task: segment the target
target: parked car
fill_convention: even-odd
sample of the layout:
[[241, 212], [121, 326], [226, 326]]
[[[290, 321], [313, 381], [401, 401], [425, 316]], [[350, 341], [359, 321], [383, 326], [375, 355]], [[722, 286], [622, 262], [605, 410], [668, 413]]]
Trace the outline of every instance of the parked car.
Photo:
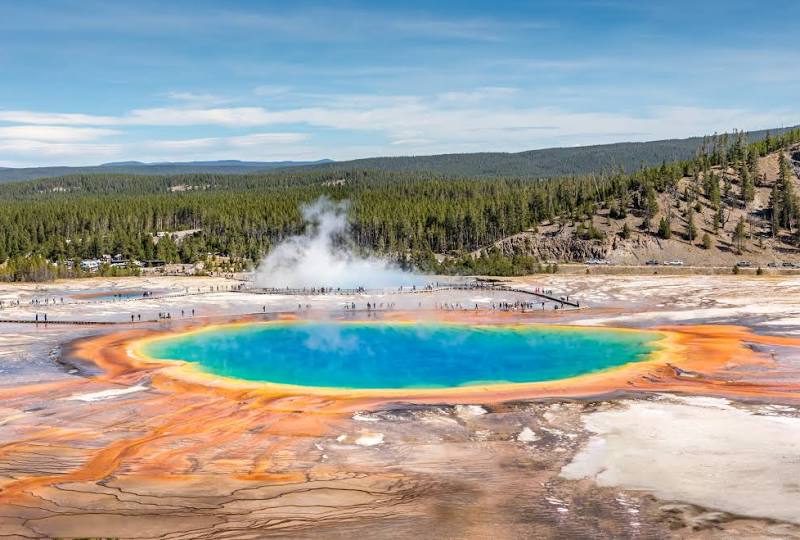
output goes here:
[[746, 267], [750, 267], [753, 265], [748, 261], [740, 261], [736, 263], [736, 266], [746, 268]]
[[772, 268], [778, 268], [779, 266], [780, 265], [776, 262], [771, 262], [767, 264], [767, 267]]
[[684, 262], [681, 260], [672, 260], [670, 261], [665, 261], [664, 264], [666, 266], [683, 266]]
[[658, 265], [660, 264], [658, 260], [651, 260], [653, 259], [646, 261], [645, 265], [655, 266], [653, 265]]

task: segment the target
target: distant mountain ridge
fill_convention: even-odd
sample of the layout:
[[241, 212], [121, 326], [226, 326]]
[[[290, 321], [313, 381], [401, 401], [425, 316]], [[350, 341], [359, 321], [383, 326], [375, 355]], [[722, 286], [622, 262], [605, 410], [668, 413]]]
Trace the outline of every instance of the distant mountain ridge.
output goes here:
[[[627, 172], [633, 172], [643, 167], [657, 166], [664, 162], [682, 161], [694, 157], [706, 137], [698, 136], [681, 139], [672, 139], [643, 142], [624, 142], [589, 146], [549, 148], [515, 153], [491, 152], [399, 157], [378, 157], [334, 162], [302, 167], [298, 169], [328, 170], [351, 169], [376, 169], [403, 172], [429, 172], [457, 176], [482, 177], [504, 176], [541, 178], [576, 175], [613, 171], [621, 168]], [[768, 133], [776, 137], [798, 126], [783, 128], [745, 132], [747, 143], [764, 139]], [[731, 144], [735, 137], [729, 137]]]
[[[511, 153], [499, 152], [464, 153], [394, 157], [375, 157], [343, 161], [323, 160], [302, 162], [292, 161], [259, 162], [234, 160], [148, 163], [134, 161], [113, 162], [96, 166], [72, 167], [0, 168], [0, 184], [11, 182], [78, 174], [114, 173], [140, 175], [221, 174], [248, 174], [276, 170], [290, 170], [295, 172], [370, 169], [401, 172], [426, 172], [459, 177], [513, 177], [544, 178], [607, 172], [621, 169], [627, 172], [671, 162], [692, 158], [707, 137], [697, 136], [683, 139], [671, 139], [643, 142], [626, 142], [574, 147], [559, 147]], [[764, 139], [768, 133], [778, 136], [798, 126], [745, 132], [747, 143]]]
[[269, 170], [304, 166], [319, 165], [331, 162], [331, 160], [324, 159], [316, 161], [288, 161], [262, 162], [231, 160], [180, 162], [165, 162], [147, 163], [136, 161], [124, 161], [107, 163], [95, 166], [63, 166], [20, 168], [6, 168], [0, 167], [0, 183], [19, 181], [76, 174], [86, 174], [109, 173], [145, 175], [173, 175], [198, 173], [245, 174]]

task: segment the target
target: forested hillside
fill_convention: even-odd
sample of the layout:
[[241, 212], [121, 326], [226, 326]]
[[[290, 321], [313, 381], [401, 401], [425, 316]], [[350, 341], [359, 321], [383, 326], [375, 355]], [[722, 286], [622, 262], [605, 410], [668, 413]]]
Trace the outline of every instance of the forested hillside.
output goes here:
[[[540, 178], [617, 172], [621, 170], [630, 173], [644, 167], [658, 166], [663, 162], [672, 162], [693, 159], [702, 148], [709, 150], [713, 144], [730, 145], [738, 138], [738, 133], [731, 136], [724, 135], [716, 138], [697, 137], [636, 143], [632, 142], [576, 147], [553, 148], [513, 153], [476, 153], [399, 157], [380, 157], [329, 163], [306, 168], [318, 170], [344, 170], [356, 168], [412, 172], [428, 171], [448, 175], [478, 177], [509, 176]], [[749, 143], [763, 140], [770, 131], [763, 130], [744, 133], [744, 140]], [[779, 136], [793, 128], [785, 128], [771, 131], [772, 136]]]
[[[132, 162], [110, 163], [96, 166], [68, 167], [0, 168], [0, 183], [31, 180], [70, 175], [114, 174], [132, 176], [211, 174], [215, 175], [238, 174], [257, 174], [276, 169], [296, 172], [321, 171], [345, 171], [357, 169], [366, 169], [402, 172], [430, 172], [453, 177], [495, 177], [548, 178], [562, 176], [607, 173], [620, 171], [633, 172], [641, 168], [693, 158], [699, 150], [717, 144], [730, 145], [739, 134], [716, 137], [697, 137], [636, 143], [630, 142], [578, 147], [552, 148], [513, 153], [488, 152], [399, 157], [378, 157], [339, 162], [324, 160], [309, 162], [270, 162], [214, 161], [150, 163]], [[763, 139], [770, 131], [763, 130], [744, 133], [745, 141], [754, 142]], [[772, 129], [772, 136], [779, 136], [792, 128]]]
[[10, 182], [75, 174], [97, 174], [101, 173], [135, 175], [167, 175], [204, 173], [221, 174], [245, 174], [273, 169], [326, 163], [330, 160], [323, 160], [311, 162], [295, 162], [291, 161], [269, 162], [249, 162], [233, 160], [227, 161], [177, 162], [154, 163], [128, 162], [109, 163], [95, 166], [72, 167], [62, 166], [49, 167], [9, 168], [0, 167], [0, 184]]
[[800, 186], [800, 147], [797, 143], [798, 138], [791, 133], [778, 144], [773, 141], [749, 146], [737, 143], [718, 159], [712, 157], [694, 160], [679, 170], [670, 166], [652, 169], [641, 177], [647, 180], [629, 195], [600, 205], [595, 211], [581, 215], [563, 215], [501, 240], [476, 252], [472, 256], [496, 252], [502, 255], [523, 254], [542, 260], [552, 259], [563, 260], [605, 259], [618, 264], [641, 265], [648, 261], [677, 261], [682, 264], [698, 266], [800, 266], [800, 208], [796, 194]]
[[[788, 149], [800, 141], [800, 128], [747, 145], [743, 134], [730, 141], [718, 137], [696, 158], [640, 170], [632, 174], [614, 173], [533, 181], [514, 178], [454, 178], [428, 173], [406, 173], [372, 170], [277, 172], [255, 175], [191, 175], [175, 176], [83, 175], [0, 186], [0, 274], [5, 280], [62, 274], [68, 260], [118, 254], [127, 259], [197, 262], [218, 254], [227, 255], [241, 267], [259, 260], [278, 241], [303, 229], [299, 205], [322, 196], [350, 200], [353, 238], [360, 249], [393, 258], [403, 265], [441, 272], [513, 274], [533, 271], [549, 256], [536, 245], [563, 243], [559, 261], [579, 259], [593, 249], [604, 250], [644, 239], [668, 239], [680, 230], [693, 245], [709, 234], [711, 244], [727, 243], [734, 215], [747, 220], [740, 228], [736, 222], [737, 252], [757, 234], [767, 234], [783, 247], [800, 245], [800, 206], [794, 193], [794, 174]], [[45, 260], [59, 263], [58, 271], [40, 272]], [[192, 230], [177, 240], [157, 232]], [[773, 194], [762, 204], [753, 204], [764, 190]], [[774, 171], [761, 170], [763, 159], [774, 161]], [[768, 232], [747, 225], [768, 222]], [[713, 215], [719, 218], [716, 226], [706, 222]]]

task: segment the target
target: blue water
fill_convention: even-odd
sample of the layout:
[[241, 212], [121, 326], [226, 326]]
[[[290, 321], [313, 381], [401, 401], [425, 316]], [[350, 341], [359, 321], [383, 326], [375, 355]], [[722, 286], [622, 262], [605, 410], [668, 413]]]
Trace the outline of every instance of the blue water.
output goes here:
[[202, 332], [156, 340], [145, 345], [143, 352], [152, 358], [196, 361], [206, 372], [241, 379], [307, 386], [349, 388], [418, 388], [449, 387], [492, 382], [531, 382], [567, 378], [643, 359], [654, 349], [652, 342], [660, 337], [656, 333], [529, 326], [489, 327], [448, 324], [298, 322], [260, 324], [232, 327], [221, 327]]

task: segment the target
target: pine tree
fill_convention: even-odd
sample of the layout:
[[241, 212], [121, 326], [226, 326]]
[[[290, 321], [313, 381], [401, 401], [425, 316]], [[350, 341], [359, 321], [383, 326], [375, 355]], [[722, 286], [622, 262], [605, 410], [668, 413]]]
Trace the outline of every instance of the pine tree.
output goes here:
[[659, 223], [658, 232], [658, 236], [663, 239], [670, 239], [672, 234], [670, 222], [666, 217], [662, 217]]
[[721, 195], [720, 190], [719, 181], [715, 174], [711, 173], [709, 176], [709, 181], [706, 186], [706, 195], [710, 203], [713, 208], [719, 208], [721, 201]]
[[758, 153], [754, 150], [751, 149], [748, 153], [747, 165], [750, 175], [754, 178], [758, 178], [760, 174], [758, 163]]
[[782, 228], [789, 230], [791, 233], [792, 224], [796, 217], [797, 211], [797, 202], [791, 180], [791, 173], [789, 165], [783, 152], [781, 152], [779, 159], [779, 173], [777, 183], [777, 188], [780, 201], [779, 224]]
[[736, 245], [737, 251], [740, 255], [742, 253], [747, 235], [747, 231], [746, 222], [744, 216], [741, 216], [735, 228], [733, 238]]
[[644, 220], [642, 225], [643, 229], [649, 231], [651, 226], [652, 219], [658, 211], [659, 207], [656, 196], [656, 192], [652, 185], [648, 183], [645, 188]]
[[778, 185], [777, 183], [772, 186], [769, 202], [768, 211], [770, 218], [770, 231], [773, 239], [777, 237], [779, 233], [781, 209], [781, 198], [778, 189]]
[[691, 207], [688, 212], [687, 222], [686, 239], [688, 242], [693, 243], [697, 236], [697, 229], [694, 220], [694, 212]]
[[741, 197], [742, 203], [746, 206], [755, 199], [755, 188], [752, 177], [747, 168], [743, 167], [741, 171]]
[[715, 234], [717, 234], [720, 228], [724, 227], [724, 221], [725, 219], [723, 206], [720, 205], [715, 213], [714, 217], [713, 228]]

